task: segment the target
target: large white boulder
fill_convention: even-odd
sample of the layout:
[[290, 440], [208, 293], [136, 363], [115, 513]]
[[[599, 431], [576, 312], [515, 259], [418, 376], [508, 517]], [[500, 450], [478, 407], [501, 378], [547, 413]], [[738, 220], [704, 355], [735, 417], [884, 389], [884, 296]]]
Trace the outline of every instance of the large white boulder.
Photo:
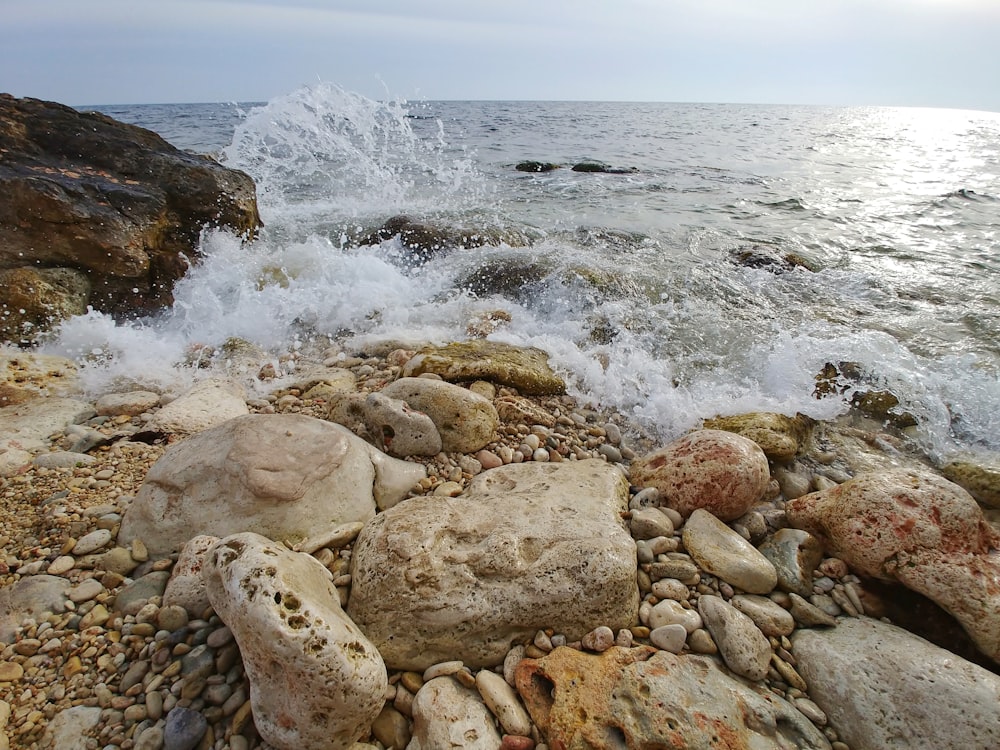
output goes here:
[[620, 469], [603, 461], [589, 460], [562, 464], [524, 463], [499, 467], [476, 477], [461, 497], [413, 497], [379, 515], [365, 526], [355, 544], [352, 560], [352, 591], [347, 610], [380, 650], [388, 665], [396, 669], [422, 670], [439, 661], [461, 659], [473, 667], [500, 664], [513, 642], [549, 626], [575, 640], [602, 624], [615, 629], [634, 625], [637, 615], [636, 548], [620, 515], [627, 509], [628, 484]]
[[250, 686], [250, 697], [255, 726], [263, 739], [278, 750], [343, 750], [368, 733], [384, 703], [387, 680], [385, 665], [377, 650], [341, 609], [336, 589], [321, 564], [309, 555], [294, 552], [257, 534], [243, 533], [221, 539], [208, 553], [202, 572], [213, 608], [232, 631], [238, 644]]
[[194, 536], [205, 534], [221, 537], [247, 530], [294, 544], [329, 528], [353, 521], [365, 521], [375, 515], [376, 507], [387, 507], [401, 500], [426, 472], [422, 465], [390, 458], [339, 425], [303, 415], [286, 414], [278, 415], [249, 415], [231, 420], [172, 445], [154, 465], [124, 515], [118, 539], [124, 546], [139, 538], [153, 555], [177, 551]]

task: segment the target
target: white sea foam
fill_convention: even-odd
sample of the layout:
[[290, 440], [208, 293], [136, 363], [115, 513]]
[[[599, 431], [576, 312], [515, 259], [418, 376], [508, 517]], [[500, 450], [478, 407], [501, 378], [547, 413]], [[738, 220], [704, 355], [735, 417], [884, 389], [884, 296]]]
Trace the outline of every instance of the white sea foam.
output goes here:
[[[494, 338], [545, 349], [578, 396], [615, 409], [668, 439], [712, 416], [764, 410], [829, 419], [847, 410], [844, 398], [815, 398], [815, 377], [826, 363], [855, 362], [870, 378], [855, 388], [883, 387], [896, 393], [922, 424], [916, 436], [930, 456], [943, 457], [957, 449], [1000, 448], [1000, 376], [987, 349], [953, 352], [938, 340], [919, 341], [924, 331], [942, 331], [934, 318], [939, 309], [911, 294], [916, 279], [888, 274], [875, 253], [859, 266], [846, 261], [845, 238], [823, 236], [823, 216], [799, 231], [801, 204], [767, 203], [775, 232], [789, 231], [793, 249], [816, 258], [826, 241], [833, 249], [822, 271], [781, 273], [740, 267], [726, 254], [739, 241], [695, 199], [683, 220], [664, 218], [663, 197], [680, 194], [651, 188], [674, 177], [653, 171], [631, 184], [565, 172], [555, 179], [527, 177], [466, 147], [461, 125], [410, 118], [421, 106], [376, 102], [324, 83], [293, 92], [247, 114], [224, 153], [225, 163], [248, 171], [257, 182], [265, 227], [257, 241], [246, 246], [227, 232], [211, 231], [202, 236], [201, 260], [176, 286], [174, 307], [146, 320], [117, 323], [97, 312], [68, 321], [47, 349], [73, 355], [84, 363], [84, 382], [96, 391], [118, 382], [175, 390], [210, 372], [185, 364], [200, 347], [210, 350], [235, 337], [258, 345], [273, 355], [338, 339], [348, 347], [379, 338], [440, 342], [464, 338], [468, 321], [498, 307], [513, 318]], [[443, 222], [505, 224], [540, 237], [531, 247], [463, 248], [414, 266], [396, 239], [358, 248], [354, 240], [392, 215], [405, 212]], [[745, 191], [755, 200], [728, 200], [738, 220], [766, 211], [756, 199], [770, 180], [703, 168], [692, 158], [689, 189]], [[503, 274], [525, 269], [524, 283], [504, 284]], [[613, 221], [591, 225], [588, 211]], [[588, 199], [578, 206], [572, 197], [582, 191]]]

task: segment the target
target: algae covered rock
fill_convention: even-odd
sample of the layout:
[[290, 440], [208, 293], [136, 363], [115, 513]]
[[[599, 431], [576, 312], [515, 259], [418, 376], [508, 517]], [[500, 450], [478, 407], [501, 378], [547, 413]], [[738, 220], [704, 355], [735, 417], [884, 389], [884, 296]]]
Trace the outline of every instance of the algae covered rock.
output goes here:
[[560, 394], [565, 392], [565, 381], [550, 368], [547, 353], [539, 349], [522, 347], [496, 342], [475, 340], [466, 342], [454, 342], [441, 347], [429, 347], [421, 350], [403, 366], [403, 377], [414, 377], [426, 373], [436, 374], [448, 381], [488, 380], [515, 388], [521, 393], [527, 395], [541, 395]]

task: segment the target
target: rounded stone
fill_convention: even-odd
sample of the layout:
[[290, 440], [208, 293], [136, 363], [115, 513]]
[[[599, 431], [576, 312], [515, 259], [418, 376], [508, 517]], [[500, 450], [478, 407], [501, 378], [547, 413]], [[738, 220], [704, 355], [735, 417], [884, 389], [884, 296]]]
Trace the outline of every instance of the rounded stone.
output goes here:
[[684, 525], [682, 536], [683, 542], [689, 554], [703, 569], [742, 591], [757, 594], [767, 594], [773, 590], [777, 582], [777, 573], [772, 563], [746, 540], [710, 513], [702, 509], [696, 509]]
[[770, 479], [767, 458], [759, 446], [751, 440], [736, 434], [718, 430], [700, 430], [682, 437], [663, 448], [633, 461], [630, 471], [631, 482], [636, 486], [657, 488], [661, 496], [660, 503], [676, 510], [685, 518], [696, 509], [704, 508], [723, 520], [732, 520], [741, 516], [765, 495]]
[[753, 621], [720, 597], [712, 596], [702, 596], [699, 600], [699, 611], [726, 664], [733, 672], [752, 680], [762, 680], [767, 675], [771, 654], [770, 643]]

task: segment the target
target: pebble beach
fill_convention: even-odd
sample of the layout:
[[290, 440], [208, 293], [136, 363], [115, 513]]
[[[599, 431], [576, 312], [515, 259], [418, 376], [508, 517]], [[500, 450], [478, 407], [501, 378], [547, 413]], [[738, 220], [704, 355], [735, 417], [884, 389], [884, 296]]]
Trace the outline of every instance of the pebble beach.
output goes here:
[[[152, 556], [143, 541], [117, 542], [123, 516], [149, 471], [171, 444], [184, 438], [155, 429], [157, 413], [171, 400], [171, 394], [119, 393], [111, 400], [75, 391], [71, 363], [60, 363], [58, 379], [52, 362], [28, 364], [33, 355], [7, 353], [11, 373], [22, 363], [22, 378], [7, 378], [32, 400], [72, 395], [94, 403], [94, 416], [46, 436], [48, 448], [0, 480], [1, 583], [5, 590], [36, 580], [28, 607], [0, 609], [4, 640], [0, 664], [0, 747], [35, 749], [247, 750], [272, 748], [256, 731], [249, 682], [233, 632], [211, 606], [195, 611], [164, 603], [164, 591], [179, 555]], [[748, 554], [737, 577], [715, 574], [720, 535], [759, 549], [786, 527], [785, 498], [835, 486], [865, 462], [901, 463], [890, 435], [842, 426], [835, 441], [817, 437], [792, 460], [772, 468], [763, 498], [729, 524], [658, 507], [657, 489], [632, 485], [624, 518], [636, 545], [636, 580], [641, 598], [637, 619], [626, 628], [597, 627], [576, 641], [549, 627], [512, 646], [501, 664], [489, 669], [446, 658], [424, 670], [388, 670], [383, 708], [354, 749], [440, 747], [425, 719], [415, 720], [414, 700], [426, 683], [447, 675], [487, 708], [480, 713], [500, 744], [473, 742], [463, 746], [546, 750], [550, 745], [514, 690], [514, 669], [524, 659], [539, 659], [564, 646], [590, 655], [642, 646], [683, 656], [703, 655], [743, 675], [754, 673], [753, 689], [781, 698], [796, 709], [816, 734], [815, 747], [850, 749], [800, 672], [792, 640], [800, 629], [836, 627], [837, 620], [884, 614], [845, 561], [819, 551], [808, 575], [811, 590], [796, 594], [771, 586], [753, 589], [753, 560]], [[568, 395], [523, 397], [510, 388], [478, 380], [471, 388], [500, 405], [518, 400], [521, 410], [499, 408], [501, 422], [488, 446], [471, 454], [447, 453], [406, 460], [423, 463], [427, 473], [408, 496], [460, 497], [474, 477], [509, 464], [599, 461], [629, 469], [632, 460], [660, 446], [620, 416]], [[412, 351], [383, 349], [381, 356], [334, 350], [259, 365], [260, 394], [244, 399], [249, 414], [298, 414], [325, 420], [330, 409], [328, 398], [295, 381], [294, 372], [326, 367], [353, 373], [359, 394], [377, 391], [397, 379]], [[326, 569], [344, 607], [352, 592], [351, 559], [357, 528], [335, 536], [310, 554]], [[715, 602], [726, 602], [749, 616], [722, 627], [712, 621]], [[744, 642], [763, 642], [763, 658]], [[453, 722], [473, 722], [467, 712]]]

